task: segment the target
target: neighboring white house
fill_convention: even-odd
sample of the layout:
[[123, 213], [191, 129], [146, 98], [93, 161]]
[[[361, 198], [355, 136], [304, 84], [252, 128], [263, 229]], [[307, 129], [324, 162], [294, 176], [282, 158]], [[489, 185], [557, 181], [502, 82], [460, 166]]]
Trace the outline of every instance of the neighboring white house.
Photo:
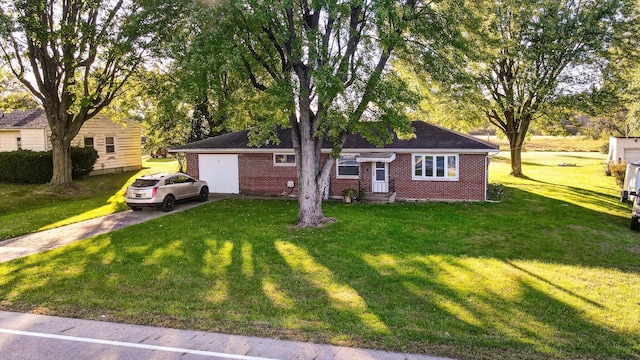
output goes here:
[[[142, 167], [141, 160], [142, 151], [141, 146], [142, 125], [131, 120], [115, 123], [105, 116], [98, 114], [84, 124], [78, 134], [72, 141], [72, 146], [85, 147], [93, 147], [97, 150], [99, 157], [94, 167], [92, 175], [104, 173], [138, 170]], [[32, 110], [20, 111], [16, 110], [9, 113], [0, 113], [0, 151], [12, 151], [20, 149], [38, 151], [47, 151], [51, 150], [50, 136], [51, 132], [43, 110]]]
[[609, 142], [609, 151], [606, 163], [609, 164], [617, 164], [624, 163], [628, 164], [633, 162], [640, 161], [640, 138], [635, 137], [625, 138], [610, 137]]

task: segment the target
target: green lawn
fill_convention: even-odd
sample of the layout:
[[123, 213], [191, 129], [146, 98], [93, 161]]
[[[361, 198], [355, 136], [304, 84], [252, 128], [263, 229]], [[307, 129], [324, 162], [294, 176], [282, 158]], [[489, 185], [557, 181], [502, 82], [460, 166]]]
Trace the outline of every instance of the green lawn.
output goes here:
[[153, 172], [172, 172], [177, 170], [177, 162], [173, 159], [152, 159], [148, 157], [143, 157], [143, 169], [137, 172], [118, 173], [99, 176], [92, 176], [76, 182], [77, 188], [65, 194], [53, 192], [47, 185], [21, 185], [0, 183], [0, 236], [0, 240], [60, 226], [129, 209], [124, 202], [124, 192], [133, 179], [140, 175]]
[[504, 189], [500, 203], [399, 203], [388, 205], [326, 203], [323, 209], [338, 222], [319, 229], [295, 229], [297, 209], [296, 201], [231, 199], [205, 205], [40, 254], [0, 264], [0, 309], [309, 341], [447, 356], [460, 359], [640, 359], [640, 234], [629, 231], [629, 205], [619, 203], [614, 178], [604, 176], [602, 153], [523, 153], [525, 179], [510, 178], [508, 159], [497, 155], [491, 162], [491, 182]]

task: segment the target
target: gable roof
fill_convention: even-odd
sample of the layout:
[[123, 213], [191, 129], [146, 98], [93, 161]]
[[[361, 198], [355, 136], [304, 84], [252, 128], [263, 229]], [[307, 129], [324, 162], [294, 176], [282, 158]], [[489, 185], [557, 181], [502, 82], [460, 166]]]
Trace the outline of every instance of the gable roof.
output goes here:
[[29, 110], [15, 110], [9, 113], [0, 113], [0, 128], [44, 128], [48, 126], [48, 123], [44, 111], [39, 109], [33, 109]]
[[[477, 152], [484, 153], [498, 151], [498, 145], [491, 144], [469, 136], [421, 121], [413, 121], [412, 125], [416, 137], [409, 139], [399, 139], [395, 134], [392, 142], [381, 147], [376, 146], [358, 134], [350, 134], [342, 150], [356, 150], [392, 149], [397, 151], [404, 150], [415, 150], [419, 149], [445, 151], [450, 150]], [[169, 149], [170, 152], [192, 152], [190, 153], [219, 151], [226, 152], [243, 152], [285, 149], [293, 149], [293, 146], [290, 129], [278, 129], [276, 133], [281, 143], [275, 144], [271, 142], [259, 147], [249, 147], [249, 130], [243, 130], [206, 139]], [[323, 149], [330, 150], [333, 146], [328, 142], [323, 143]]]

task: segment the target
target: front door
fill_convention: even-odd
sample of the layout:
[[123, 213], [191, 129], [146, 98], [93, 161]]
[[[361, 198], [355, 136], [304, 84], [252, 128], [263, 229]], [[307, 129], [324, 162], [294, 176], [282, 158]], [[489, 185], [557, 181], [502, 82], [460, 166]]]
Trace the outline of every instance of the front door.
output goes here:
[[388, 163], [384, 162], [376, 162], [373, 167], [372, 182], [372, 192], [377, 193], [388, 193], [389, 189], [388, 168]]

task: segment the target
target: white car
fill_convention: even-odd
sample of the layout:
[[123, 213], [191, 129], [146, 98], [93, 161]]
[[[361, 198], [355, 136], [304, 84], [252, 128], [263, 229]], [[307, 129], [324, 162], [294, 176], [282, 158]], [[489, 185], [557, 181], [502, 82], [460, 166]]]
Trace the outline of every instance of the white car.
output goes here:
[[177, 201], [192, 199], [204, 202], [208, 200], [209, 193], [209, 189], [206, 181], [196, 179], [184, 173], [177, 173], [173, 174], [156, 174], [143, 176], [135, 180], [127, 189], [125, 195], [126, 199], [126, 203], [132, 210], [136, 211], [140, 210], [144, 207], [158, 208], [163, 211], [172, 211]]

